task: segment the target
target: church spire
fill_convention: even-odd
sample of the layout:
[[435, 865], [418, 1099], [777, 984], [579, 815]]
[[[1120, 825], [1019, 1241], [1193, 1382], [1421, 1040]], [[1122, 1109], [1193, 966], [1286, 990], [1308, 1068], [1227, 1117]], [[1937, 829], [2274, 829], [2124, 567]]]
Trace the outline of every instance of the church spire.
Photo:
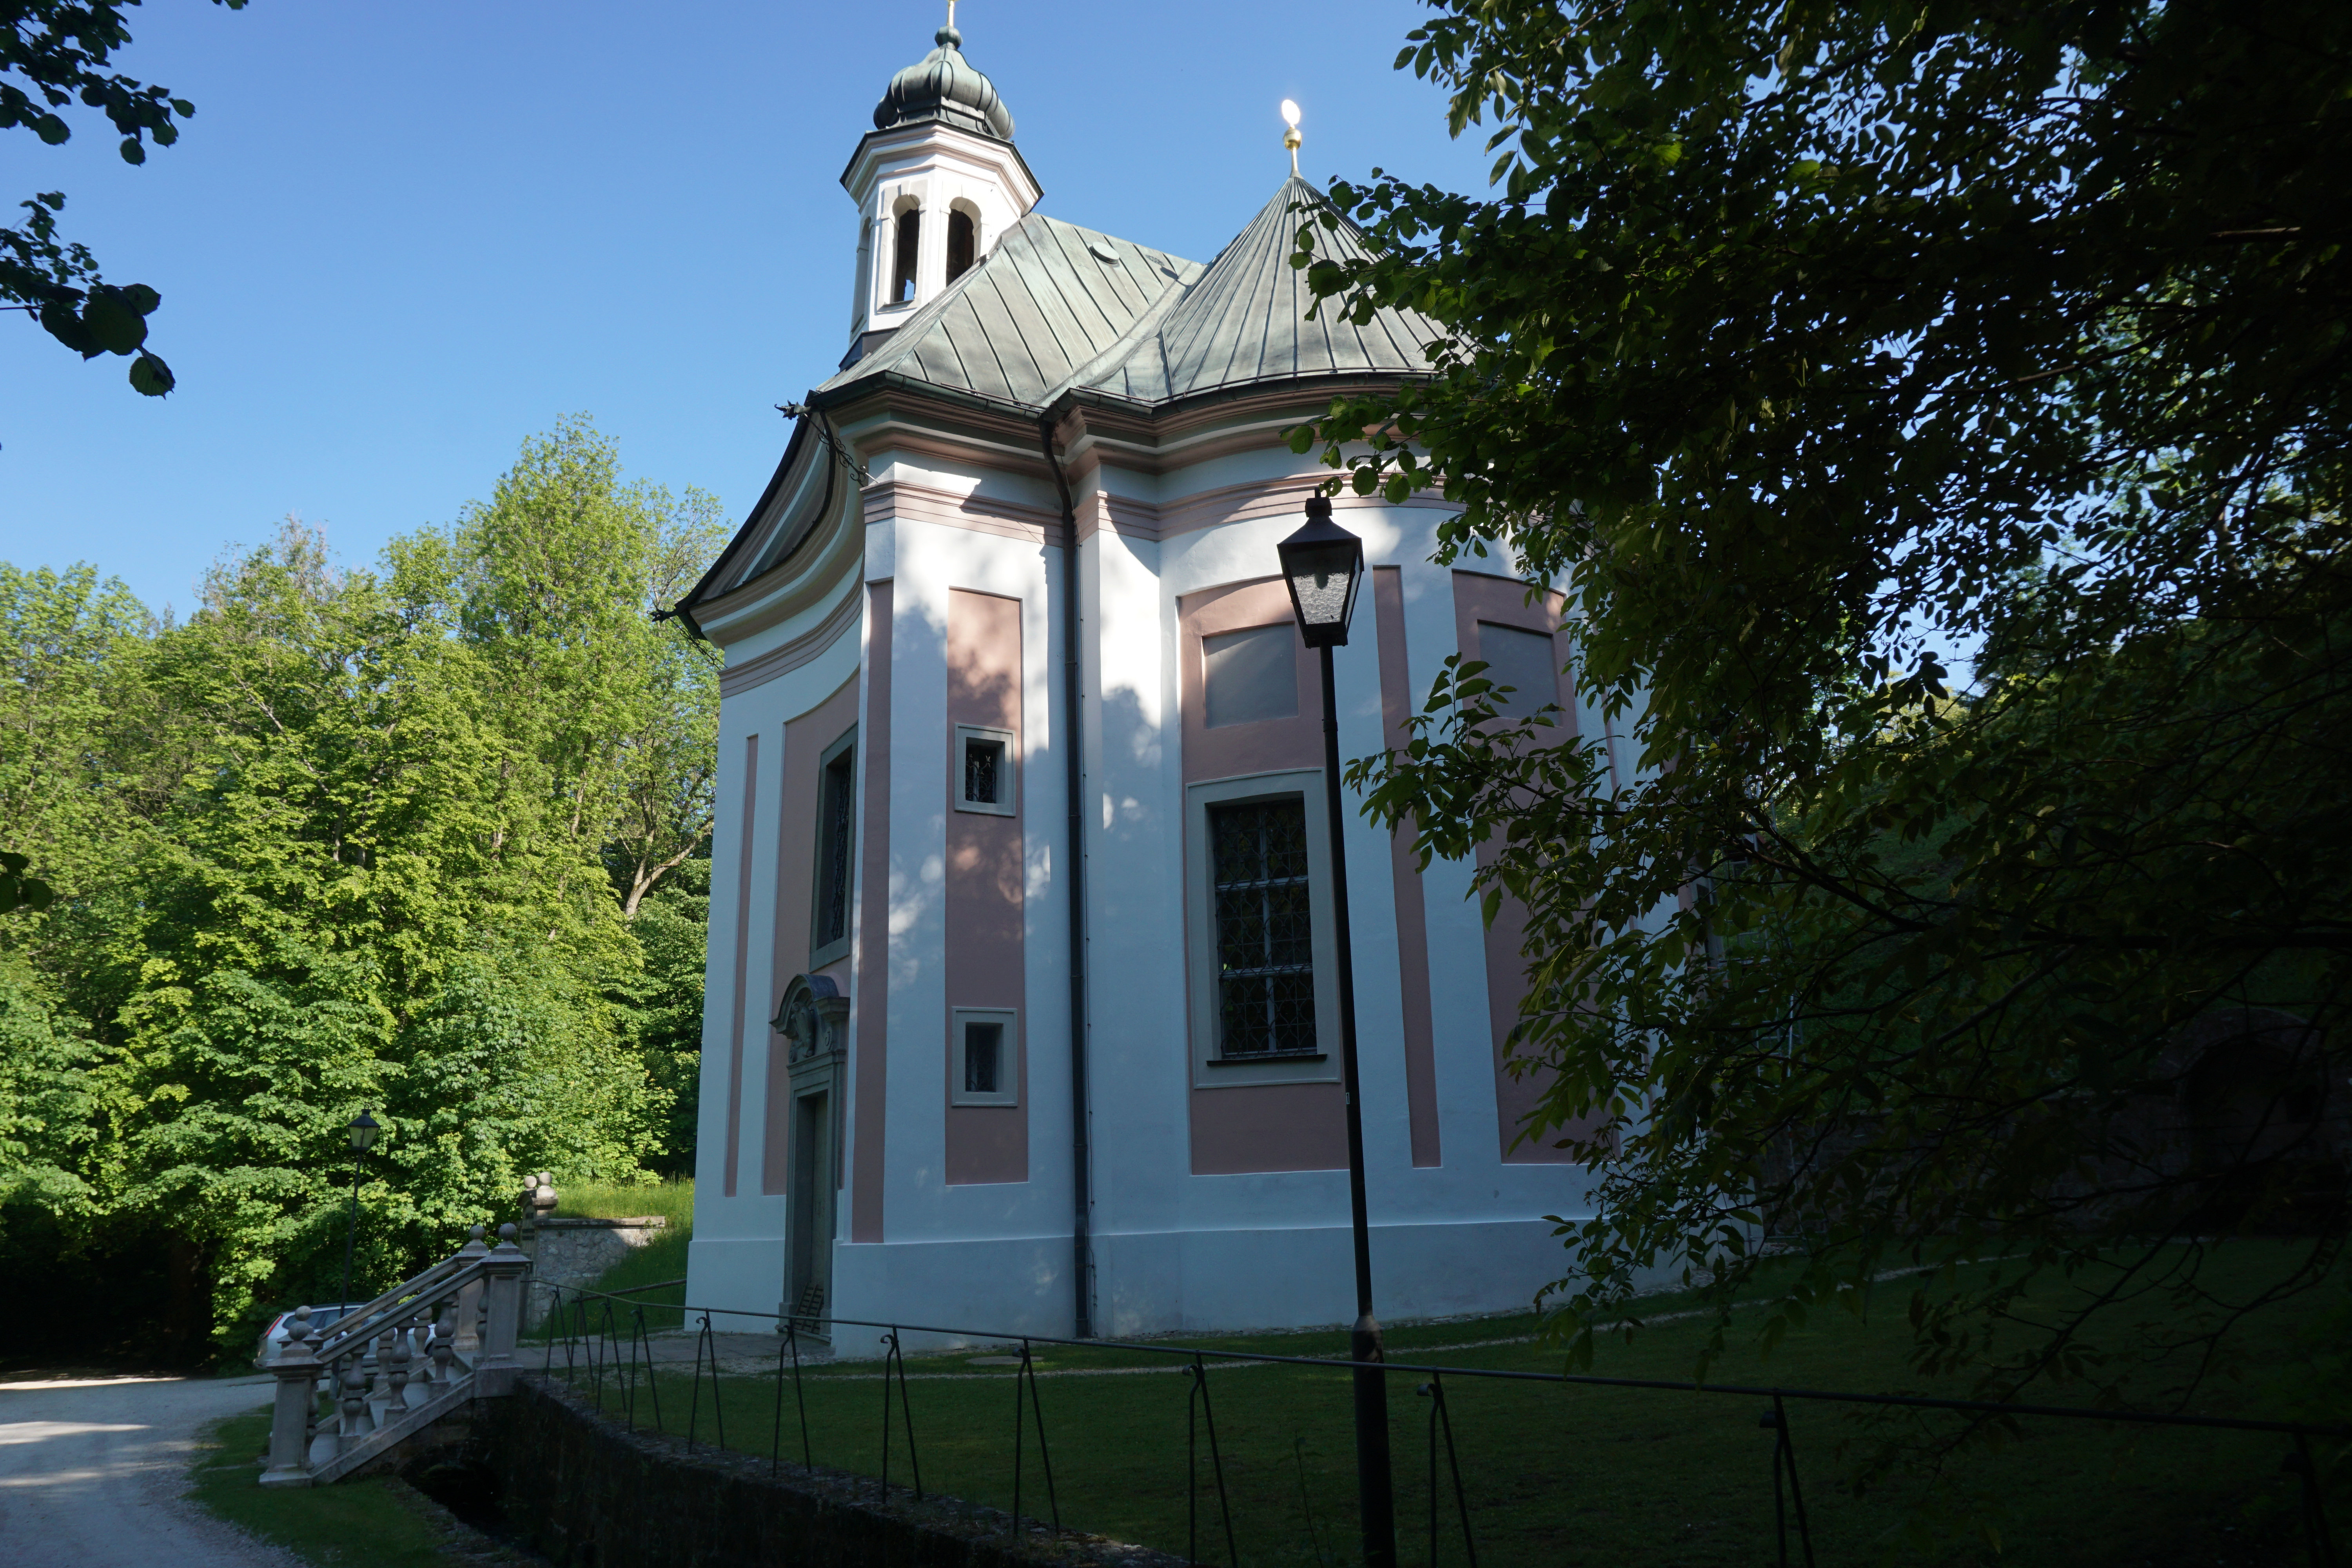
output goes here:
[[862, 215], [851, 355], [854, 360], [983, 260], [1000, 236], [1034, 205], [1041, 191], [1013, 142], [1014, 120], [988, 77], [971, 66], [962, 54], [953, 0], [949, 0], [945, 23], [934, 34], [935, 47], [920, 60], [895, 73], [873, 114], [874, 130], [862, 142], [842, 180]]
[[935, 48], [921, 60], [896, 74], [873, 116], [877, 129], [888, 130], [902, 125], [933, 121], [1008, 142], [1013, 137], [1013, 119], [987, 76], [971, 67], [961, 53], [962, 36], [955, 26], [953, 0], [949, 0], [947, 23], [934, 34]]

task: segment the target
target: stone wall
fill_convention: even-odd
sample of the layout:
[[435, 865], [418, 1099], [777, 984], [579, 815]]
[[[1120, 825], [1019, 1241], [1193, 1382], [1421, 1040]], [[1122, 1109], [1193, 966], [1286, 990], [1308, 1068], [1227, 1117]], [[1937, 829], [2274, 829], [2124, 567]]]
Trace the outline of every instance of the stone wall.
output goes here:
[[668, 1224], [663, 1215], [617, 1218], [541, 1217], [526, 1222], [520, 1243], [533, 1260], [525, 1310], [525, 1327], [535, 1327], [544, 1319], [555, 1296], [550, 1285], [570, 1289], [589, 1287], [632, 1251], [649, 1244]]
[[463, 1461], [484, 1495], [493, 1498], [506, 1533], [564, 1568], [1018, 1568], [1049, 1563], [1087, 1568], [1176, 1568], [1181, 1560], [1153, 1551], [1029, 1525], [1015, 1538], [1006, 1513], [936, 1497], [919, 1502], [901, 1486], [882, 1501], [874, 1480], [821, 1469], [810, 1476], [791, 1464], [773, 1479], [767, 1460], [699, 1446], [689, 1455], [677, 1438], [629, 1430], [592, 1410], [560, 1382], [525, 1375], [509, 1397], [477, 1402]]

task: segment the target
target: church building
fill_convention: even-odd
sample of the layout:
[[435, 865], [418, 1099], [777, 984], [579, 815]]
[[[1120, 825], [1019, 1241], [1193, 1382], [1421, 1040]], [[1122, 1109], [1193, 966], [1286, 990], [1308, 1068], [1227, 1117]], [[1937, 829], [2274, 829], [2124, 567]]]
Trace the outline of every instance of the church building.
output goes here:
[[[1008, 109], [950, 23], [929, 55], [893, 78], [841, 180], [856, 212], [853, 306], [840, 368], [806, 395], [772, 480], [680, 613], [724, 658], [690, 1301], [755, 1312], [1062, 1335], [1337, 1325], [1355, 1316], [1318, 676], [1278, 574], [1276, 549], [1328, 470], [1290, 451], [1283, 434], [1345, 392], [1415, 374], [1439, 326], [1412, 313], [1321, 314], [1288, 256], [1314, 186], [1234, 170], [1237, 235], [1206, 263], [1046, 215]], [[1518, 1132], [1536, 1090], [1501, 1065], [1524, 983], [1514, 921], [1484, 928], [1462, 863], [1416, 870], [1407, 842], [1362, 819], [1351, 795], [1345, 837], [1377, 1311], [1385, 1321], [1523, 1308], [1568, 1262], [1548, 1216], [1586, 1213], [1587, 1171]], [[1363, 539], [1368, 569], [1335, 686], [1343, 758], [1393, 746], [1445, 658], [1487, 659], [1527, 703], [1573, 706], [1553, 602], [1531, 604], [1516, 580], [1431, 564], [1443, 500], [1338, 497], [1335, 520]], [[841, 1329], [843, 1350], [870, 1348], [871, 1331]]]

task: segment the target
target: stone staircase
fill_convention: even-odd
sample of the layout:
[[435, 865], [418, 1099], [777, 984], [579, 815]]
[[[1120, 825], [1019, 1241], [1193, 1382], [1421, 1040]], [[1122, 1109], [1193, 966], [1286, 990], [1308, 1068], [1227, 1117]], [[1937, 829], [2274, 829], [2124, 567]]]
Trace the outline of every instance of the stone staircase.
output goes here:
[[504, 1396], [512, 1391], [529, 1258], [515, 1243], [516, 1226], [501, 1226], [498, 1246], [487, 1245], [481, 1226], [457, 1253], [317, 1332], [308, 1322], [308, 1308], [298, 1312], [270, 1369], [278, 1383], [268, 1466], [260, 1479], [265, 1486], [310, 1486], [337, 1480], [476, 1399]]

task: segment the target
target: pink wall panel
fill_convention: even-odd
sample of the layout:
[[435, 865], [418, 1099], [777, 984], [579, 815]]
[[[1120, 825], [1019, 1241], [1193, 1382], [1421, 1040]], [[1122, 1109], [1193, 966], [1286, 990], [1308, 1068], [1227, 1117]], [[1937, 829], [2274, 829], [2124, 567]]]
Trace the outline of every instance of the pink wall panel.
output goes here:
[[[1321, 767], [1321, 702], [1318, 658], [1307, 649], [1298, 649], [1299, 698], [1297, 717], [1213, 728], [1206, 726], [1202, 638], [1260, 626], [1294, 624], [1292, 606], [1279, 578], [1216, 588], [1179, 599], [1182, 774], [1186, 784], [1260, 772]], [[1344, 1090], [1337, 1082], [1195, 1089], [1190, 1093], [1192, 1169], [1202, 1174], [1346, 1168]], [[1186, 886], [1186, 899], [1205, 898], [1207, 889]]]
[[[1410, 1142], [1414, 1167], [1434, 1167], [1442, 1164], [1434, 1059], [1433, 1026], [1424, 896], [1412, 843], [1413, 828], [1408, 820], [1392, 834], [1391, 868], [1397, 928], [1399, 992], [1402, 1013]], [[1409, 742], [1406, 721], [1416, 707], [1407, 655], [1401, 568], [1374, 567], [1372, 580], [1385, 742], [1391, 751], [1402, 751]]]
[[[1573, 1163], [1568, 1152], [1551, 1146], [1556, 1138], [1519, 1141], [1525, 1123], [1549, 1086], [1549, 1075], [1540, 1071], [1515, 1075], [1507, 1068], [1508, 1036], [1528, 991], [1524, 953], [1526, 910], [1507, 896], [1484, 937], [1491, 1036], [1494, 1047], [1499, 1141], [1506, 1163]], [[1546, 594], [1531, 604], [1522, 582], [1466, 572], [1453, 574], [1458, 647], [1466, 659], [1478, 658], [1478, 622], [1552, 636], [1557, 666], [1563, 670], [1570, 653], [1566, 637], [1558, 630], [1562, 600], [1558, 594]], [[1573, 685], [1563, 672], [1558, 676], [1555, 697], [1561, 709], [1554, 717], [1563, 741], [1577, 734]], [[1486, 863], [1492, 850], [1482, 846], [1481, 863]]]
[[[1027, 780], [1024, 770], [1014, 816], [948, 809], [945, 969], [950, 1032], [955, 1007], [1016, 1009], [1018, 1024], [1013, 1047], [1017, 1066], [1018, 1103], [1009, 1106], [946, 1106], [944, 1169], [949, 1184], [1024, 1182], [1028, 1176], [1027, 1125], [1030, 1086], [1025, 1052], [1023, 826], [1025, 817]], [[1016, 599], [951, 589], [947, 626], [947, 734], [950, 801], [960, 793], [961, 760], [954, 748], [956, 724], [1011, 731], [1013, 758], [1022, 756], [1022, 606]], [[955, 1062], [951, 1037], [944, 1053], [942, 1100]]]
[[[856, 721], [856, 684], [851, 679], [818, 707], [784, 725], [776, 856], [776, 896], [770, 996], [761, 1018], [772, 1021], [781, 1007], [784, 991], [807, 966], [814, 907], [814, 879], [821, 761], [824, 751]], [[791, 1090], [783, 1040], [763, 1023], [754, 1022], [769, 1053], [762, 1155], [761, 1193], [774, 1195], [786, 1192]]]

